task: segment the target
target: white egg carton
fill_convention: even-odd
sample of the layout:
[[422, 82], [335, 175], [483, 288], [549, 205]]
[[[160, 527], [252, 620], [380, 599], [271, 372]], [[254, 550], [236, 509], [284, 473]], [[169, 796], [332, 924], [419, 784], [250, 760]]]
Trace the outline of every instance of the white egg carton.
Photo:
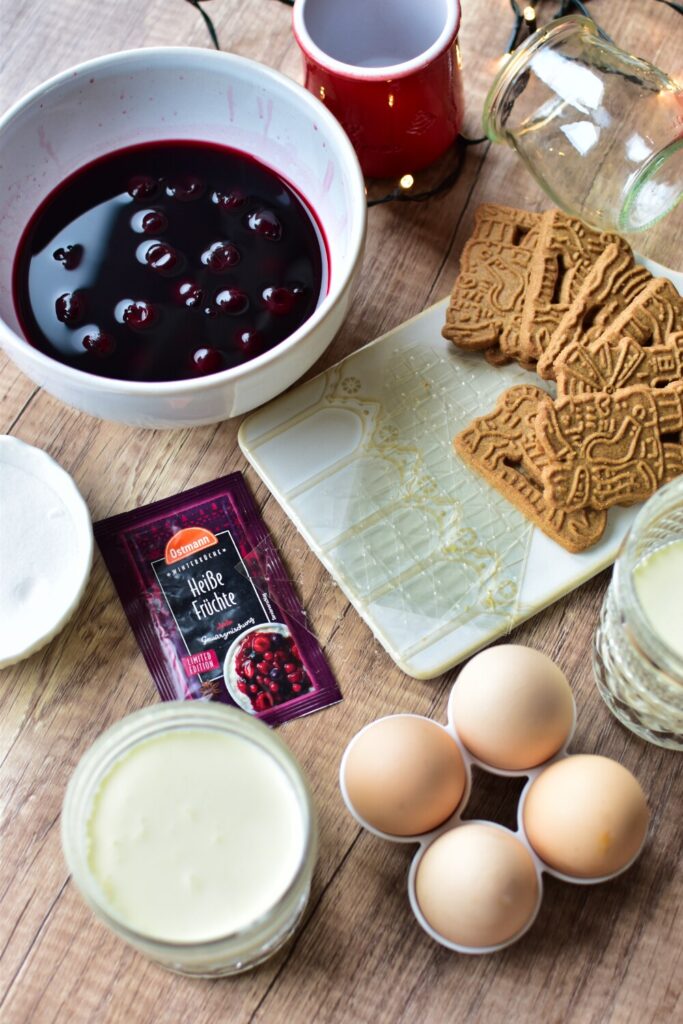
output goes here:
[[[495, 767], [474, 756], [461, 741], [455, 723], [452, 709], [453, 687], [449, 701], [447, 726], [438, 725], [454, 739], [459, 749], [465, 768], [465, 788], [459, 804], [451, 816], [434, 830], [417, 835], [401, 836], [383, 832], [369, 824], [355, 809], [350, 799], [345, 782], [345, 768], [350, 751], [359, 737], [378, 722], [388, 718], [415, 718], [433, 722], [425, 716], [406, 714], [387, 716], [369, 723], [355, 735], [346, 748], [340, 764], [340, 789], [348, 810], [362, 827], [382, 839], [397, 843], [418, 844], [418, 849], [412, 860], [408, 876], [408, 896], [412, 910], [419, 924], [432, 939], [455, 952], [473, 955], [495, 953], [517, 941], [532, 927], [540, 909], [543, 897], [543, 874], [549, 874], [563, 881], [578, 885], [595, 885], [611, 880], [630, 868], [641, 853], [647, 836], [632, 859], [612, 874], [598, 877], [576, 877], [562, 873], [543, 861], [534, 850], [525, 832], [523, 814], [526, 796], [534, 780], [554, 763], [569, 756], [568, 751], [576, 726], [576, 707], [573, 701], [573, 721], [566, 741], [557, 753], [542, 764], [532, 768], [520, 770], [506, 770]], [[538, 883], [538, 899], [530, 918], [521, 930], [500, 944], [482, 947], [464, 946], [451, 941], [434, 929], [425, 918], [418, 903], [416, 892], [416, 878], [419, 865], [427, 850], [435, 840], [447, 831], [473, 824], [485, 825], [507, 833], [523, 844], [533, 861]], [[527, 777], [528, 781], [520, 796], [517, 815], [517, 830], [513, 831], [497, 823], [480, 819], [461, 820], [471, 794], [473, 765], [492, 774], [505, 777]]]

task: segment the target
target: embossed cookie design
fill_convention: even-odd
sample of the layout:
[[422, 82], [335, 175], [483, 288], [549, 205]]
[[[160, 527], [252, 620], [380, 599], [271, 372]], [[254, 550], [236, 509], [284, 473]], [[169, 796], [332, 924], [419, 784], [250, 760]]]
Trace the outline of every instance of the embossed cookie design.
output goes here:
[[536, 437], [548, 460], [541, 473], [545, 499], [550, 505], [572, 511], [589, 508], [604, 510], [618, 504], [627, 506], [646, 499], [662, 485], [683, 472], [683, 447], [680, 440], [683, 427], [683, 381], [660, 390], [640, 386], [627, 388], [610, 395], [603, 393], [573, 396], [542, 405], [535, 420]]
[[552, 337], [562, 318], [566, 314], [595, 263], [608, 246], [613, 245], [623, 254], [631, 254], [627, 243], [617, 235], [595, 231], [576, 218], [570, 217], [558, 210], [550, 210], [542, 215], [538, 241], [529, 268], [528, 286], [526, 291], [520, 328], [520, 346], [522, 358], [528, 362], [536, 362], [548, 347]]
[[544, 491], [543, 473], [550, 464], [548, 452], [539, 444], [535, 428], [535, 420], [540, 409], [552, 406], [552, 398], [548, 393], [532, 385], [520, 385], [507, 390], [499, 397], [494, 411], [476, 419], [454, 439], [455, 450], [466, 463], [498, 490], [529, 519], [551, 538], [574, 554], [584, 550], [599, 540], [606, 526], [606, 512], [586, 508], [571, 511], [555, 507], [547, 501]]
[[681, 393], [683, 386], [683, 299], [671, 282], [636, 264], [628, 243], [615, 234], [597, 231], [557, 209], [538, 214], [490, 205], [478, 209], [474, 234], [464, 248], [460, 274], [452, 293], [442, 334], [463, 349], [480, 350], [492, 367], [514, 362], [555, 383], [557, 399], [532, 385], [517, 386], [500, 395], [493, 411], [477, 418], [453, 440], [456, 454], [549, 537], [574, 554], [594, 545], [604, 534], [607, 512], [613, 505], [632, 505], [651, 496], [661, 485], [683, 472]]
[[683, 331], [683, 299], [670, 280], [662, 278], [653, 278], [634, 300], [623, 311], [604, 332], [602, 336], [612, 343], [623, 336], [627, 336], [644, 346], [665, 344], [669, 335]]
[[453, 289], [442, 332], [444, 337], [463, 349], [474, 350], [492, 350], [500, 363], [519, 353], [519, 329], [529, 270], [541, 215], [486, 203], [477, 209], [473, 234], [463, 249], [460, 264], [460, 272]]
[[588, 345], [597, 340], [623, 310], [640, 295], [653, 278], [646, 268], [635, 265], [629, 248], [611, 243], [600, 255], [578, 292], [574, 301], [561, 319], [537, 365], [537, 372], [543, 379], [556, 379], [555, 363], [563, 350], [574, 343]]
[[611, 394], [620, 389], [638, 385], [659, 389], [683, 379], [683, 331], [669, 336], [664, 344], [644, 347], [631, 338], [621, 338], [614, 344], [604, 337], [587, 346], [578, 341], [572, 342], [558, 357], [555, 366], [558, 397], [595, 392], [604, 392]]

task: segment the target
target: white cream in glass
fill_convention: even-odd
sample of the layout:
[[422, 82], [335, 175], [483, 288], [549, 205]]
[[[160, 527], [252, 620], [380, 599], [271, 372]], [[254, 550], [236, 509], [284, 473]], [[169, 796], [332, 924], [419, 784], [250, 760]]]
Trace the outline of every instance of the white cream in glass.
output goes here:
[[169, 702], [130, 715], [102, 735], [81, 760], [67, 790], [62, 823], [65, 855], [79, 889], [99, 918], [127, 941], [166, 967], [187, 974], [218, 975], [243, 971], [271, 955], [293, 932], [306, 904], [315, 855], [315, 825], [308, 787], [292, 755], [270, 729], [240, 711], [210, 702]]
[[604, 601], [594, 643], [593, 664], [598, 689], [613, 714], [629, 729], [650, 742], [672, 749], [683, 749], [683, 477], [679, 477], [660, 490], [641, 508], [625, 541]]

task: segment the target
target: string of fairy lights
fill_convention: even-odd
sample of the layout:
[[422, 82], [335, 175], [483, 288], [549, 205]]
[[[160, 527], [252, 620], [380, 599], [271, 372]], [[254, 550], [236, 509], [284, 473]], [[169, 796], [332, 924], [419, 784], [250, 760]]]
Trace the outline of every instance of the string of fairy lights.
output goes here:
[[[433, 187], [419, 191], [413, 191], [415, 184], [414, 175], [409, 173], [402, 175], [396, 187], [381, 197], [368, 199], [368, 207], [394, 202], [423, 202], [449, 190], [458, 179], [462, 169], [467, 148], [490, 142], [486, 136], [472, 139], [459, 134], [452, 148], [454, 164], [451, 170]], [[508, 0], [513, 16], [513, 23], [501, 61], [505, 61], [521, 43], [539, 28], [537, 13], [540, 0], [534, 0], [522, 6], [515, 0]], [[576, 12], [593, 21], [600, 36], [608, 42], [613, 42], [588, 9], [587, 5], [591, 0], [562, 0], [548, 20], [553, 21]], [[204, 22], [213, 46], [218, 50], [222, 49], [214, 22], [204, 9], [199, 0], [185, 0], [198, 11]], [[655, 0], [678, 13], [683, 15], [683, 3], [676, 0]], [[294, 5], [294, 0], [276, 0], [290, 7]]]

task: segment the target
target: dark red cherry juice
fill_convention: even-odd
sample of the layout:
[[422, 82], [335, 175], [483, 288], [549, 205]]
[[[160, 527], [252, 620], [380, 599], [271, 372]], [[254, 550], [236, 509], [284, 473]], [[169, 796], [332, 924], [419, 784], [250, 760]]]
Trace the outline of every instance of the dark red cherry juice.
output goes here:
[[131, 147], [101, 158], [72, 174], [38, 208], [22, 237], [14, 268], [14, 291], [17, 313], [27, 339], [38, 349], [63, 363], [101, 376], [134, 381], [168, 381], [214, 373], [240, 364], [268, 350], [293, 333], [311, 314], [327, 290], [327, 269], [324, 242], [314, 216], [294, 190], [275, 173], [246, 154], [216, 145], [189, 141], [163, 141]]

